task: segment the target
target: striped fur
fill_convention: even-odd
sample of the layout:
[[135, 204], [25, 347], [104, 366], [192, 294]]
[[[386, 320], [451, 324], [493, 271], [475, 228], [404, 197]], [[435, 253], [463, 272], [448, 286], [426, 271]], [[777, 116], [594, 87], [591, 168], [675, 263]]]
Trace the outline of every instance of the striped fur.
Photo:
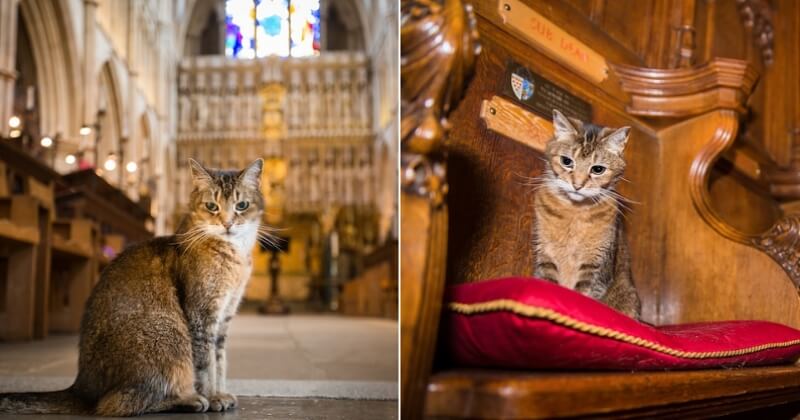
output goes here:
[[[614, 191], [625, 169], [625, 162], [622, 154], [628, 137], [629, 128], [612, 129], [569, 119], [554, 109], [555, 136], [546, 145], [546, 169], [538, 181], [535, 199], [535, 238], [534, 242], [535, 262], [534, 272], [537, 277], [548, 279], [597, 299], [634, 318], [640, 318], [641, 308], [640, 300], [632, 279], [630, 269], [630, 257], [624, 233], [622, 197]], [[604, 167], [602, 174], [591, 173], [594, 166]]]

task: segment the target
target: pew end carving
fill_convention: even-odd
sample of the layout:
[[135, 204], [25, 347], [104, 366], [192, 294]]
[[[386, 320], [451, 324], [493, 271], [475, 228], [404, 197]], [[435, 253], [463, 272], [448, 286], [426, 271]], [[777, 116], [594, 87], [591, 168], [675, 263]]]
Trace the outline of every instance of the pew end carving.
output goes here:
[[448, 209], [446, 202], [448, 190], [445, 151], [446, 136], [450, 127], [448, 116], [457, 106], [472, 72], [475, 60], [480, 51], [472, 8], [459, 0], [431, 1], [403, 0], [401, 8], [402, 19], [401, 38], [402, 107], [401, 124], [401, 263], [402, 269], [401, 312], [401, 408], [403, 419], [416, 419], [422, 416], [426, 391], [434, 356], [444, 287], [448, 229]]

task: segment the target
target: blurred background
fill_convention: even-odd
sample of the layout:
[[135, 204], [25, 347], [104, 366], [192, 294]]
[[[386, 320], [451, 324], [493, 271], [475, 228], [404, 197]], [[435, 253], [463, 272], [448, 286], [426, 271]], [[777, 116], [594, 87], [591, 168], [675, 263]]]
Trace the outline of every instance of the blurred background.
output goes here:
[[[236, 322], [250, 368], [231, 369], [232, 376], [260, 376], [257, 361], [270, 360], [270, 350], [289, 361], [273, 368], [285, 373], [264, 378], [397, 381], [397, 176], [398, 6], [393, 0], [0, 0], [0, 6], [0, 322], [0, 374], [14, 376], [27, 358], [36, 359], [38, 339], [65, 340], [64, 353], [48, 355], [64, 362], [51, 372], [29, 366], [31, 374], [70, 376], [76, 362], [73, 345], [84, 303], [102, 268], [130, 243], [173, 232], [180, 220], [191, 188], [187, 159], [191, 157], [213, 168], [241, 168], [258, 157], [266, 159], [262, 185], [268, 206], [264, 222], [281, 229], [282, 249], [253, 249], [254, 270], [243, 307], [246, 321]], [[234, 343], [229, 360], [237, 360]]]

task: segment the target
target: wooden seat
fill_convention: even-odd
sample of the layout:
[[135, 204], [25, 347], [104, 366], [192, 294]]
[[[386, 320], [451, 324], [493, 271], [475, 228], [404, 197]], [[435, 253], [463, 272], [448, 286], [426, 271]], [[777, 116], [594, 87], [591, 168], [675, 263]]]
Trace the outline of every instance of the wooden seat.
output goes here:
[[426, 404], [426, 415], [431, 418], [492, 418], [515, 419], [596, 416], [612, 416], [616, 418], [707, 418], [800, 401], [800, 366], [780, 366], [726, 370], [721, 369], [677, 372], [525, 372], [482, 370], [455, 370], [442, 372], [431, 377]]
[[346, 315], [397, 318], [397, 279], [396, 244], [389, 243], [368, 254], [364, 258], [362, 272], [354, 279], [344, 284], [340, 300], [340, 312]]
[[[733, 319], [764, 319], [800, 328], [800, 259], [800, 217], [781, 202], [799, 197], [800, 163], [794, 157], [795, 145], [785, 130], [796, 122], [800, 84], [789, 70], [797, 56], [786, 48], [795, 42], [786, 35], [775, 34], [775, 51], [768, 45], [751, 48], [754, 27], [738, 21], [739, 16], [758, 16], [758, 30], [771, 29], [771, 17], [746, 2], [691, 2], [658, 6], [654, 1], [598, 2], [519, 0], [473, 2], [474, 9], [457, 0], [431, 4], [403, 2], [402, 55], [402, 218], [401, 251], [402, 418], [536, 418], [582, 416], [617, 417], [705, 417], [743, 412], [753, 419], [781, 410], [798, 414], [798, 366], [688, 372], [535, 372], [465, 369], [451, 365], [437, 339], [444, 287], [451, 284], [532, 273], [533, 190], [525, 181], [542, 175], [543, 144], [553, 135], [548, 109], [537, 108], [538, 95], [550, 95], [551, 107], [589, 107], [591, 122], [612, 127], [629, 126], [633, 129], [625, 157], [629, 165], [618, 191], [635, 202], [625, 218], [634, 280], [643, 302], [643, 318], [653, 324], [666, 324]], [[800, 29], [798, 4], [782, 2], [782, 28]], [[512, 87], [510, 72], [535, 83], [530, 102]]]
[[0, 340], [28, 340], [34, 338], [35, 306], [38, 264], [37, 253], [40, 239], [38, 203], [32, 197], [19, 195], [8, 198], [0, 198]]
[[53, 223], [52, 262], [51, 292], [49, 301], [50, 319], [50, 332], [67, 333], [78, 333], [86, 300], [97, 281], [99, 273], [99, 265], [97, 251], [99, 239], [98, 230], [94, 223], [86, 219], [73, 219], [69, 220], [58, 220]]
[[[8, 302], [7, 309], [16, 311], [16, 315], [8, 312], [6, 322], [1, 323], [7, 330], [0, 337], [7, 340], [24, 340], [34, 338], [44, 338], [48, 332], [48, 304], [50, 279], [51, 221], [55, 219], [54, 186], [60, 175], [13, 144], [0, 141], [0, 200], [6, 200], [7, 215], [0, 215], [0, 231], [9, 243], [7, 264], [10, 271], [6, 279], [5, 290], [15, 290], [14, 295], [5, 295]], [[28, 244], [19, 248], [20, 243]], [[28, 300], [32, 293], [33, 301]], [[28, 250], [32, 244], [34, 250]], [[32, 267], [29, 259], [33, 259]], [[35, 237], [35, 242], [29, 242]]]

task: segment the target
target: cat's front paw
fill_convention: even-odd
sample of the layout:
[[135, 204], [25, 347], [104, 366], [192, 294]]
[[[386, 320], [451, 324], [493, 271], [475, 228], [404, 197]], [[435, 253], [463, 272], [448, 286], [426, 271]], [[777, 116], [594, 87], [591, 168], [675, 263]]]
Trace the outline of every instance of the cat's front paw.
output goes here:
[[234, 395], [226, 393], [219, 393], [214, 395], [209, 398], [209, 411], [216, 412], [226, 411], [232, 409], [236, 407], [238, 402], [236, 397]]
[[185, 400], [179, 402], [173, 409], [177, 409], [177, 411], [196, 412], [204, 412], [208, 411], [209, 407], [209, 400], [205, 397], [201, 395], [197, 394], [190, 397]]

